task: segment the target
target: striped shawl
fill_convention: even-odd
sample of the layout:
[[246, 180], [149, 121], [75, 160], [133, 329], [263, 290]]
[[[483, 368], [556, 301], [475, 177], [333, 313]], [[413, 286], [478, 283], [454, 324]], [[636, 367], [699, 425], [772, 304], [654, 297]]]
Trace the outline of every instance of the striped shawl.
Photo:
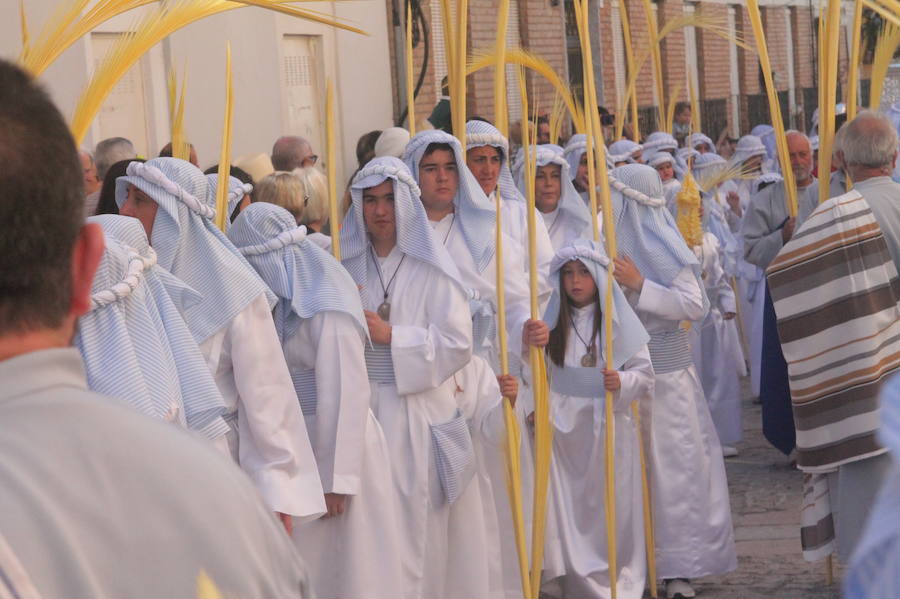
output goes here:
[[900, 282], [882, 232], [865, 199], [856, 190], [823, 203], [808, 218], [774, 260], [767, 271], [769, 287], [777, 316], [778, 330], [788, 369], [796, 431], [799, 469], [813, 473], [832, 471], [841, 465], [885, 452], [874, 437], [879, 424], [878, 388], [890, 372], [900, 369]]

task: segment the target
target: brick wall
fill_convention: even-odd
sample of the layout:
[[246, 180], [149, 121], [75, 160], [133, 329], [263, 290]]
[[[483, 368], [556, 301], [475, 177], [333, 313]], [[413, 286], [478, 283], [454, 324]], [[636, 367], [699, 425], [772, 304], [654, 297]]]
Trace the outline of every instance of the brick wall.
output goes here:
[[[790, 15], [793, 42], [795, 82], [798, 103], [804, 104], [803, 90], [815, 87], [816, 77], [813, 16], [807, 7], [764, 6], [762, 12], [777, 89], [788, 89], [786, 14]], [[566, 49], [564, 0], [554, 5], [552, 0], [510, 0], [518, 3], [521, 43], [523, 47], [541, 56], [567, 81], [569, 77]], [[726, 100], [729, 125], [732, 117], [731, 104], [729, 47], [727, 41], [712, 33], [698, 28], [696, 34], [700, 100]], [[615, 112], [619, 102], [616, 91], [612, 22], [612, 0], [604, 0], [602, 8], [597, 1], [591, 3], [592, 8], [599, 11], [599, 30], [591, 33], [600, 38], [599, 55], [594, 58], [602, 67], [602, 94], [599, 101]], [[496, 32], [497, 0], [469, 0], [470, 9], [468, 39], [470, 51], [485, 50], [494, 45]], [[741, 133], [749, 132], [748, 97], [765, 94], [760, 82], [759, 62], [755, 52], [738, 48], [737, 52]], [[676, 30], [663, 41], [662, 48], [666, 101], [685, 78], [686, 68], [684, 30]], [[493, 68], [486, 68], [468, 79], [468, 113], [493, 120]], [[648, 48], [647, 25], [641, 0], [619, 0], [629, 13], [635, 57], [638, 61]], [[432, 44], [425, 80], [416, 101], [417, 121], [425, 118], [434, 106], [439, 93], [434, 84], [434, 58], [436, 49]], [[529, 101], [543, 112], [551, 111], [555, 93], [551, 85], [534, 73], [528, 73]], [[645, 108], [654, 105], [654, 81], [651, 62], [648, 58], [637, 79], [638, 107]], [[658, 0], [656, 4], [659, 28], [684, 14], [685, 0]], [[752, 30], [745, 7], [735, 3], [735, 32], [754, 47]], [[725, 24], [727, 17], [727, 4], [700, 1], [693, 3], [698, 14], [712, 15]], [[398, 75], [393, 54], [393, 29], [389, 27], [395, 111], [395, 117], [405, 108], [405, 98], [398, 98]], [[846, 87], [847, 59], [845, 45], [842, 39], [840, 72], [842, 87]], [[424, 43], [420, 43], [414, 52], [416, 76], [424, 57]], [[431, 30], [431, 3], [439, 0], [423, 0], [422, 9]], [[386, 2], [390, 25], [392, 21], [391, 2]], [[680, 99], [688, 99], [687, 89], [682, 89]], [[719, 131], [707, 131], [712, 136]]]

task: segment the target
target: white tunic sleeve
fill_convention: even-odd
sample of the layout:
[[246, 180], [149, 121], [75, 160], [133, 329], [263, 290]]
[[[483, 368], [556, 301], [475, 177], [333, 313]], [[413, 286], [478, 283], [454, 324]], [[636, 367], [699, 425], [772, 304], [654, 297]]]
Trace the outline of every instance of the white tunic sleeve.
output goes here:
[[428, 286], [421, 291], [429, 295], [424, 314], [419, 322], [428, 323], [427, 326], [411, 325], [392, 325], [391, 351], [398, 394], [402, 396], [426, 391], [436, 388], [467, 363], [472, 356], [472, 325], [467, 299], [461, 288], [444, 275], [430, 277], [422, 282]]
[[676, 321], [686, 320], [695, 321], [700, 320], [705, 316], [704, 312], [702, 292], [693, 271], [690, 267], [684, 267], [673, 280], [668, 288], [645, 278], [639, 298], [635, 307], [638, 310], [651, 313], [665, 320]]
[[315, 341], [315, 373], [317, 390], [315, 452], [324, 492], [353, 495], [359, 492], [366, 426], [368, 418], [370, 391], [364, 355], [364, 337], [350, 315], [342, 312], [326, 311], [316, 314], [309, 322], [309, 337]]
[[626, 409], [632, 401], [651, 397], [654, 383], [654, 374], [648, 349], [645, 345], [635, 355], [628, 359], [619, 371], [621, 387], [614, 395], [616, 408], [620, 410]]
[[[519, 355], [521, 348], [522, 333], [525, 322], [531, 317], [530, 302], [530, 286], [529, 275], [510, 266], [517, 262], [515, 256], [519, 256], [518, 261], [528, 260], [528, 248], [520, 246], [504, 234], [504, 287], [508, 340], [508, 352], [512, 355]], [[541, 282], [541, 276], [539, 271], [538, 290], [540, 304]], [[538, 270], [541, 271], [540, 260], [542, 259], [538, 248]], [[495, 279], [494, 272], [485, 275]], [[549, 275], [549, 263], [546, 271]], [[546, 275], [542, 280], [547, 281]]]
[[322, 488], [300, 407], [265, 296], [261, 295], [231, 321], [225, 343], [231, 357], [235, 387], [239, 395], [238, 418], [239, 464], [254, 482], [266, 503], [272, 510], [301, 518], [321, 515], [325, 510]]

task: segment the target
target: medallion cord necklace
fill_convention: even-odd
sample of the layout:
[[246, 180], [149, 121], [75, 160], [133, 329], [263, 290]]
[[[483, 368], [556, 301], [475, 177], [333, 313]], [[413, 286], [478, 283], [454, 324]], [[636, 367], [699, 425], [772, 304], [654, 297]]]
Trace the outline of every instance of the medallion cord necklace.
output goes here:
[[383, 301], [378, 307], [376, 312], [381, 319], [385, 321], [389, 321], [391, 304], [388, 300], [390, 287], [394, 281], [407, 254], [403, 254], [394, 272], [386, 286], [385, 285], [381, 270], [381, 266], [375, 255], [371, 245], [370, 244], [369, 248], [383, 292]]
[[584, 367], [595, 367], [598, 362], [596, 347], [597, 325], [595, 319], [591, 336], [591, 343], [589, 344], [582, 338], [575, 324], [574, 319], [570, 313], [570, 322], [575, 333], [579, 340], [585, 347], [586, 352], [581, 359], [581, 365]]

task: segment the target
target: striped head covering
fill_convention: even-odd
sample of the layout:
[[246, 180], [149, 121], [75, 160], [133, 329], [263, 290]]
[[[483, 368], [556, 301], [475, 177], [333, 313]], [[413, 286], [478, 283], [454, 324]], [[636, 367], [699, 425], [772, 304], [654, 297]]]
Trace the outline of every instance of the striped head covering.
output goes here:
[[758, 156], [766, 158], [767, 154], [766, 146], [763, 143], [756, 135], [744, 135], [740, 138], [736, 146], [735, 151], [731, 158], [732, 163], [741, 163], [753, 157]]
[[[631, 307], [617, 282], [609, 278], [607, 269], [610, 261], [601, 245], [591, 240], [583, 239], [575, 239], [572, 243], [560, 248], [555, 255], [550, 267], [550, 279], [553, 286], [553, 293], [544, 314], [543, 319], [551, 329], [557, 327], [563, 291], [560, 287], [559, 271], [570, 261], [579, 260], [587, 267], [593, 278], [603, 305], [607, 286], [611, 280], [613, 287], [613, 368], [619, 369], [648, 342], [649, 336], [641, 322]], [[603, 342], [604, 332], [601, 326], [601, 347], [605, 347]]]
[[766, 149], [766, 157], [771, 160], [776, 157], [776, 143], [774, 129], [771, 125], [765, 124], [761, 124], [754, 127], [751, 131], [750, 135], [756, 136]]
[[509, 147], [507, 138], [502, 135], [499, 130], [489, 123], [482, 121], [473, 120], [466, 123], [466, 132], [467, 150], [478, 147], [491, 146], [501, 151], [501, 164], [498, 185], [498, 189], [502, 199], [506, 200], [525, 201], [515, 184], [509, 165]]
[[608, 146], [608, 151], [614, 164], [617, 162], [625, 161], [629, 163], [635, 163], [634, 154], [644, 149], [643, 146], [631, 140], [625, 139], [621, 139]]
[[666, 163], [671, 163], [674, 167], [676, 163], [675, 157], [670, 153], [663, 151], [657, 151], [646, 156], [646, 164], [655, 168]]
[[716, 153], [716, 147], [714, 143], [711, 138], [700, 132], [691, 134], [689, 138], [689, 146], [694, 149], [699, 145], [703, 144], [707, 144], [710, 148], [709, 153]]
[[80, 318], [74, 343], [83, 356], [89, 387], [94, 391], [124, 400], [145, 415], [180, 424], [214, 439], [230, 430], [222, 418], [226, 411], [224, 402], [198, 346], [157, 274], [156, 253], [148, 247], [145, 256], [107, 235], [105, 250], [93, 282], [90, 311]]
[[586, 135], [579, 133], [570, 137], [563, 151], [563, 155], [569, 167], [569, 175], [573, 181], [577, 174], [578, 168], [580, 164], [582, 155], [586, 152]]
[[277, 300], [226, 237], [212, 222], [215, 212], [207, 203], [209, 192], [208, 181], [201, 171], [188, 162], [174, 158], [157, 158], [145, 163], [132, 162], [127, 169], [127, 175], [116, 181], [116, 199], [120, 208], [126, 201], [128, 185], [133, 185], [145, 193], [159, 205], [152, 230], [150, 242], [158, 257], [159, 264], [201, 294], [203, 300], [185, 310], [184, 317], [198, 344], [222, 329], [257, 297], [264, 293], [273, 307]]
[[419, 180], [419, 164], [430, 144], [447, 144], [452, 148], [458, 171], [458, 188], [454, 201], [456, 217], [478, 272], [482, 272], [489, 264], [495, 252], [494, 229], [496, 218], [495, 208], [489, 201], [475, 178], [465, 165], [465, 157], [458, 140], [450, 134], [437, 130], [427, 130], [416, 134], [410, 141], [404, 154], [403, 160], [417, 184]]
[[[226, 235], [232, 224], [232, 216], [239, 203], [248, 195], [253, 192], [253, 185], [244, 183], [239, 179], [229, 175], [228, 182], [227, 213], [225, 220], [225, 229]], [[218, 174], [210, 174], [206, 175], [209, 186], [209, 193], [207, 197], [207, 205], [215, 211], [216, 206], [216, 202], [218, 182]]]
[[668, 150], [672, 150], [673, 151], [678, 149], [678, 141], [670, 134], [663, 131], [657, 131], [650, 134], [643, 143], [643, 147], [645, 151], [651, 151], [656, 152]]
[[692, 169], [696, 178], [701, 181], [704, 177], [709, 177], [714, 175], [727, 167], [728, 162], [718, 154], [710, 152], [696, 155], [692, 164]]
[[364, 336], [368, 333], [358, 290], [352, 278], [336, 259], [308, 238], [306, 226], [298, 226], [293, 216], [282, 207], [266, 203], [254, 203], [242, 212], [227, 235], [278, 298], [273, 314], [280, 339], [284, 342], [295, 333], [301, 321], [324, 311], [344, 312], [354, 318]]
[[352, 205], [341, 227], [342, 263], [358, 286], [367, 287], [367, 254], [370, 243], [364, 220], [362, 203], [364, 190], [378, 185], [387, 180], [392, 180], [394, 189], [394, 205], [398, 248], [404, 253], [433, 266], [461, 285], [461, 277], [453, 260], [442, 244], [436, 241], [421, 202], [418, 185], [403, 162], [393, 157], [379, 157], [370, 161], [354, 176], [351, 186]]
[[[562, 150], [559, 146], [550, 144], [536, 146], [536, 167], [555, 164], [561, 167], [561, 195], [557, 207], [559, 214], [553, 228], [562, 226], [573, 233], [567, 238], [567, 242], [574, 238], [592, 235], [591, 214], [585, 203], [574, 186], [569, 171], [569, 167]], [[525, 187], [524, 172], [518, 180], [519, 190], [524, 193]]]
[[612, 189], [617, 192], [613, 194], [613, 210], [619, 253], [630, 257], [644, 276], [661, 285], [668, 286], [684, 267], [690, 266], [695, 273], [701, 288], [699, 262], [678, 231], [671, 213], [667, 210], [661, 181], [655, 169], [649, 166], [636, 164], [618, 167], [611, 172], [610, 181]]
[[[128, 247], [134, 249], [143, 257], [148, 257], [154, 252], [148, 242], [144, 228], [137, 219], [121, 215], [107, 214], [88, 217], [87, 222], [99, 224], [103, 229], [107, 239], [111, 238]], [[202, 300], [202, 296], [180, 279], [176, 277], [157, 264], [153, 269], [157, 279], [163, 284], [168, 295], [182, 314], [188, 309]]]

